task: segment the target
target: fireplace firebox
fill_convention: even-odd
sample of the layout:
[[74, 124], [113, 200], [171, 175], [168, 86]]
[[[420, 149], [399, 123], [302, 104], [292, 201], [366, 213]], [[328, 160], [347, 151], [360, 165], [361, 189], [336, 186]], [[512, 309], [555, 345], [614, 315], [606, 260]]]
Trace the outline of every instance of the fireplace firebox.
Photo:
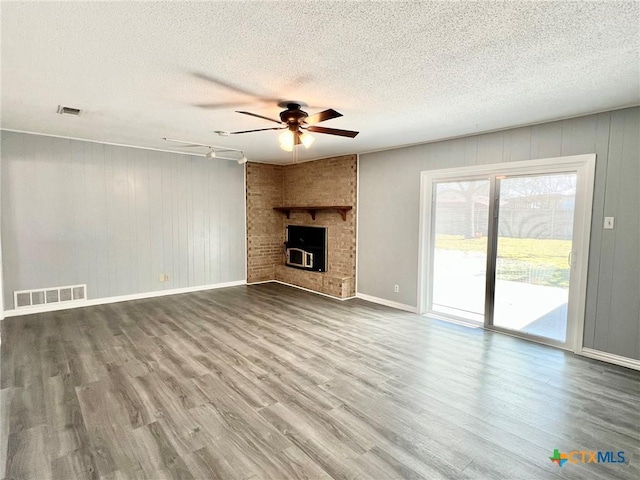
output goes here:
[[288, 225], [286, 228], [286, 265], [290, 267], [295, 268], [319, 272], [326, 272], [327, 268], [327, 227], [315, 227], [295, 225]]

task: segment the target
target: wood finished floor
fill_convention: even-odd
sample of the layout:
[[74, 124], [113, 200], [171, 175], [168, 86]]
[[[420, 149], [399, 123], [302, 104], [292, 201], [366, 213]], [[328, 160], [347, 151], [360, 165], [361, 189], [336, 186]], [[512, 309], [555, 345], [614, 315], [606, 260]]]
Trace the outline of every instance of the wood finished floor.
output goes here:
[[[26, 479], [297, 478], [325, 479], [448, 478], [547, 479], [551, 478], [640, 479], [640, 373], [502, 335], [434, 321], [357, 300], [340, 302], [273, 283], [4, 319], [2, 323], [2, 454], [6, 478]], [[626, 464], [566, 464], [562, 469], [548, 459], [554, 450], [624, 450]]]

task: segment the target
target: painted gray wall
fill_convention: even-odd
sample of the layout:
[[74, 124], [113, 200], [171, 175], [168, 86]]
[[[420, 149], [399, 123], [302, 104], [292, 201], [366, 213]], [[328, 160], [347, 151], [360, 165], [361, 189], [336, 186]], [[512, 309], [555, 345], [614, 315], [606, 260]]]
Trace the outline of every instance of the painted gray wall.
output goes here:
[[[358, 257], [358, 292], [417, 307], [418, 256], [420, 189], [420, 171], [590, 153], [597, 153], [584, 340], [587, 347], [640, 360], [640, 107], [626, 109], [539, 125], [374, 153], [360, 155]], [[604, 215], [615, 217], [615, 229], [603, 231]], [[400, 294], [393, 293], [393, 284], [400, 284]]]
[[[88, 298], [101, 298], [176, 288], [198, 286], [245, 279], [244, 167], [235, 162], [79, 141], [2, 131], [1, 135], [2, 175], [2, 243], [5, 309], [13, 308], [13, 292], [17, 290], [87, 283]], [[169, 281], [161, 283], [158, 278], [161, 273], [169, 274]]]

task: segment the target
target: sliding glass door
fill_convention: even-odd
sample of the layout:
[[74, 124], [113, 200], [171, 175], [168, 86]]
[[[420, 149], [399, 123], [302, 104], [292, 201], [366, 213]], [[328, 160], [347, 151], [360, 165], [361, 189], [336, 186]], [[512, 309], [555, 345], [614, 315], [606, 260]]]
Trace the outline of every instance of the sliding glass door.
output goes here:
[[497, 179], [497, 188], [499, 203], [497, 210], [497, 236], [495, 262], [495, 290], [492, 326], [541, 337], [564, 343], [567, 335], [567, 311], [569, 295], [577, 173], [572, 172], [543, 175], [515, 176]]
[[586, 282], [586, 264], [589, 233], [588, 214], [590, 210], [594, 156], [584, 155], [551, 161], [529, 161], [506, 167], [501, 165], [479, 167], [474, 175], [473, 169], [455, 169], [439, 172], [423, 172], [423, 197], [426, 226], [423, 231], [425, 303], [422, 311], [432, 316], [474, 324], [569, 348], [579, 336], [577, 320], [583, 311]]
[[467, 181], [439, 182], [435, 184], [433, 206], [434, 218], [432, 243], [433, 273], [431, 310], [440, 314], [479, 323], [484, 322], [485, 306], [485, 286], [486, 280], [489, 179], [477, 179]]

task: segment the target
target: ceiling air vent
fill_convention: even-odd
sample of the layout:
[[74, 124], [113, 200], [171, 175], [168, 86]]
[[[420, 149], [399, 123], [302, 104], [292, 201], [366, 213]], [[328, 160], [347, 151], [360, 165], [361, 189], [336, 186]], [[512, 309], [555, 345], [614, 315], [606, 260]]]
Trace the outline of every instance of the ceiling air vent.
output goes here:
[[59, 105], [57, 111], [58, 114], [66, 114], [78, 116], [80, 115], [81, 110], [76, 108]]

